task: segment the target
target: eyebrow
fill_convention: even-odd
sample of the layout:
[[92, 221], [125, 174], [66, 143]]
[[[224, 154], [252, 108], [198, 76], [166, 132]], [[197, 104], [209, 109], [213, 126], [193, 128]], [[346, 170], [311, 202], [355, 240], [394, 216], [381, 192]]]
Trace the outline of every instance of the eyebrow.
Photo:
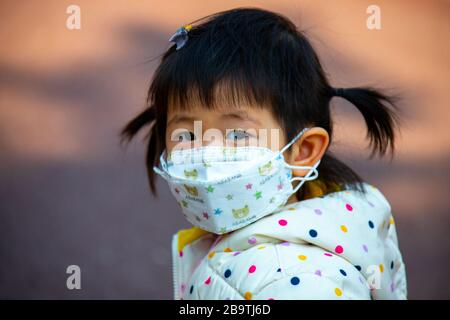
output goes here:
[[258, 125], [261, 125], [261, 123], [256, 119], [250, 116], [247, 112], [243, 111], [235, 111], [237, 112], [233, 112], [225, 114], [222, 115], [223, 118], [230, 118], [247, 121], [250, 121]]
[[195, 119], [195, 117], [186, 115], [179, 115], [177, 114], [169, 120], [168, 119], [167, 126], [167, 127], [173, 123], [176, 123], [184, 121], [193, 122]]
[[[246, 121], [250, 121], [258, 125], [262, 125], [261, 124], [257, 119], [251, 117], [247, 112], [243, 111], [236, 111], [234, 112], [227, 113], [220, 116], [223, 118], [228, 118], [242, 120]], [[183, 115], [178, 114], [173, 117], [167, 122], [167, 126], [168, 126], [174, 123], [178, 123], [183, 121], [192, 122], [197, 118], [193, 116]]]

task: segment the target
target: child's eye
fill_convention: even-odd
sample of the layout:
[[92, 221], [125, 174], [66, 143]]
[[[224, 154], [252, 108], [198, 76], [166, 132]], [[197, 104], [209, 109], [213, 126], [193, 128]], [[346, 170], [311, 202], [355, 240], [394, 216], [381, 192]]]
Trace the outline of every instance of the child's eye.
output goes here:
[[251, 136], [244, 130], [238, 129], [234, 129], [234, 130], [229, 132], [227, 136], [227, 139], [235, 141], [245, 139], [249, 139]]
[[189, 131], [184, 131], [177, 134], [176, 139], [179, 141], [177, 142], [182, 142], [191, 141], [195, 140], [195, 134]]

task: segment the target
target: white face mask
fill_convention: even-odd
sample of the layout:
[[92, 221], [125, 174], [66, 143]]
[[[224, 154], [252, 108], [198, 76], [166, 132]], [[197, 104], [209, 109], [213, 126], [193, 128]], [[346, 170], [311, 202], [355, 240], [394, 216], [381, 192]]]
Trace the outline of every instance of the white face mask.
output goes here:
[[[160, 157], [161, 168], [153, 167], [154, 171], [165, 179], [188, 221], [199, 228], [218, 234], [223, 234], [243, 227], [273, 212], [279, 207], [283, 206], [291, 195], [299, 190], [305, 181], [313, 180], [318, 177], [318, 167], [320, 160], [313, 166], [291, 166], [284, 161], [283, 153], [308, 129], [304, 129], [285, 146], [279, 151], [273, 151], [267, 148], [247, 146], [241, 147], [227, 147], [207, 146], [173, 151], [167, 160], [165, 150]], [[292, 169], [309, 170], [304, 177], [292, 177]], [[292, 181], [301, 181], [293, 190]]]

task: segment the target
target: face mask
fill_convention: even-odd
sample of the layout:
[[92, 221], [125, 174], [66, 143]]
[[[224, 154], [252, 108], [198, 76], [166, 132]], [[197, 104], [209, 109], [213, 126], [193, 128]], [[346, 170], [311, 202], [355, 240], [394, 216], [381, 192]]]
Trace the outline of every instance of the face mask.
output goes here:
[[[204, 230], [218, 234], [224, 234], [243, 227], [273, 212], [287, 202], [288, 198], [300, 188], [305, 181], [313, 180], [318, 177], [318, 167], [320, 160], [313, 166], [293, 166], [285, 162], [283, 153], [308, 129], [304, 129], [285, 146], [279, 151], [273, 151], [267, 148], [247, 146], [241, 147], [228, 147], [208, 146], [172, 151], [167, 158], [165, 150], [160, 157], [161, 168], [153, 167], [154, 171], [163, 177], [168, 183], [171, 191], [181, 208], [187, 220], [194, 225]], [[292, 177], [292, 169], [309, 170], [305, 177]], [[293, 190], [292, 181], [300, 181]]]

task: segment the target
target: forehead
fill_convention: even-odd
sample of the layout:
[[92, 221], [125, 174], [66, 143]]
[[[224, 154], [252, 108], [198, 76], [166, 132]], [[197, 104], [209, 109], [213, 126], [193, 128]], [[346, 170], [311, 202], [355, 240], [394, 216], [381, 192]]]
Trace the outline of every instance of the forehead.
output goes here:
[[192, 83], [187, 88], [172, 88], [169, 93], [167, 107], [169, 112], [181, 110], [189, 110], [194, 109], [194, 111], [209, 110], [216, 110], [221, 113], [223, 110], [238, 109], [256, 109], [271, 108], [268, 97], [257, 93], [252, 87], [248, 87], [246, 84], [237, 82], [235, 79], [222, 79], [215, 83], [209, 83], [206, 85]]
[[245, 121], [250, 126], [260, 128], [270, 128], [279, 127], [278, 122], [273, 114], [273, 108], [264, 100], [260, 101], [247, 89], [243, 87], [237, 87], [229, 81], [221, 81], [215, 85], [212, 90], [206, 92], [194, 85], [184, 92], [178, 92], [169, 96], [167, 108], [167, 126], [181, 122], [192, 122], [196, 120], [203, 120], [217, 126], [225, 125], [229, 124], [234, 125], [233, 121]]
[[234, 109], [238, 109], [245, 105], [249, 106], [257, 104], [241, 90], [238, 91], [230, 88], [226, 85], [222, 84], [217, 84], [209, 90], [201, 89], [196, 86], [192, 86], [183, 92], [173, 92], [169, 95], [168, 104], [168, 111], [189, 110], [194, 108], [196, 112], [202, 109], [220, 110], [233, 108]]
[[186, 116], [195, 116], [199, 118], [206, 118], [227, 116], [244, 119], [249, 118], [259, 117], [269, 112], [268, 108], [267, 106], [259, 105], [252, 101], [248, 101], [249, 99], [235, 96], [231, 97], [225, 94], [216, 94], [209, 103], [208, 103], [194, 95], [191, 95], [181, 103], [172, 99], [168, 104], [167, 111], [167, 118], [169, 122], [173, 117]]

